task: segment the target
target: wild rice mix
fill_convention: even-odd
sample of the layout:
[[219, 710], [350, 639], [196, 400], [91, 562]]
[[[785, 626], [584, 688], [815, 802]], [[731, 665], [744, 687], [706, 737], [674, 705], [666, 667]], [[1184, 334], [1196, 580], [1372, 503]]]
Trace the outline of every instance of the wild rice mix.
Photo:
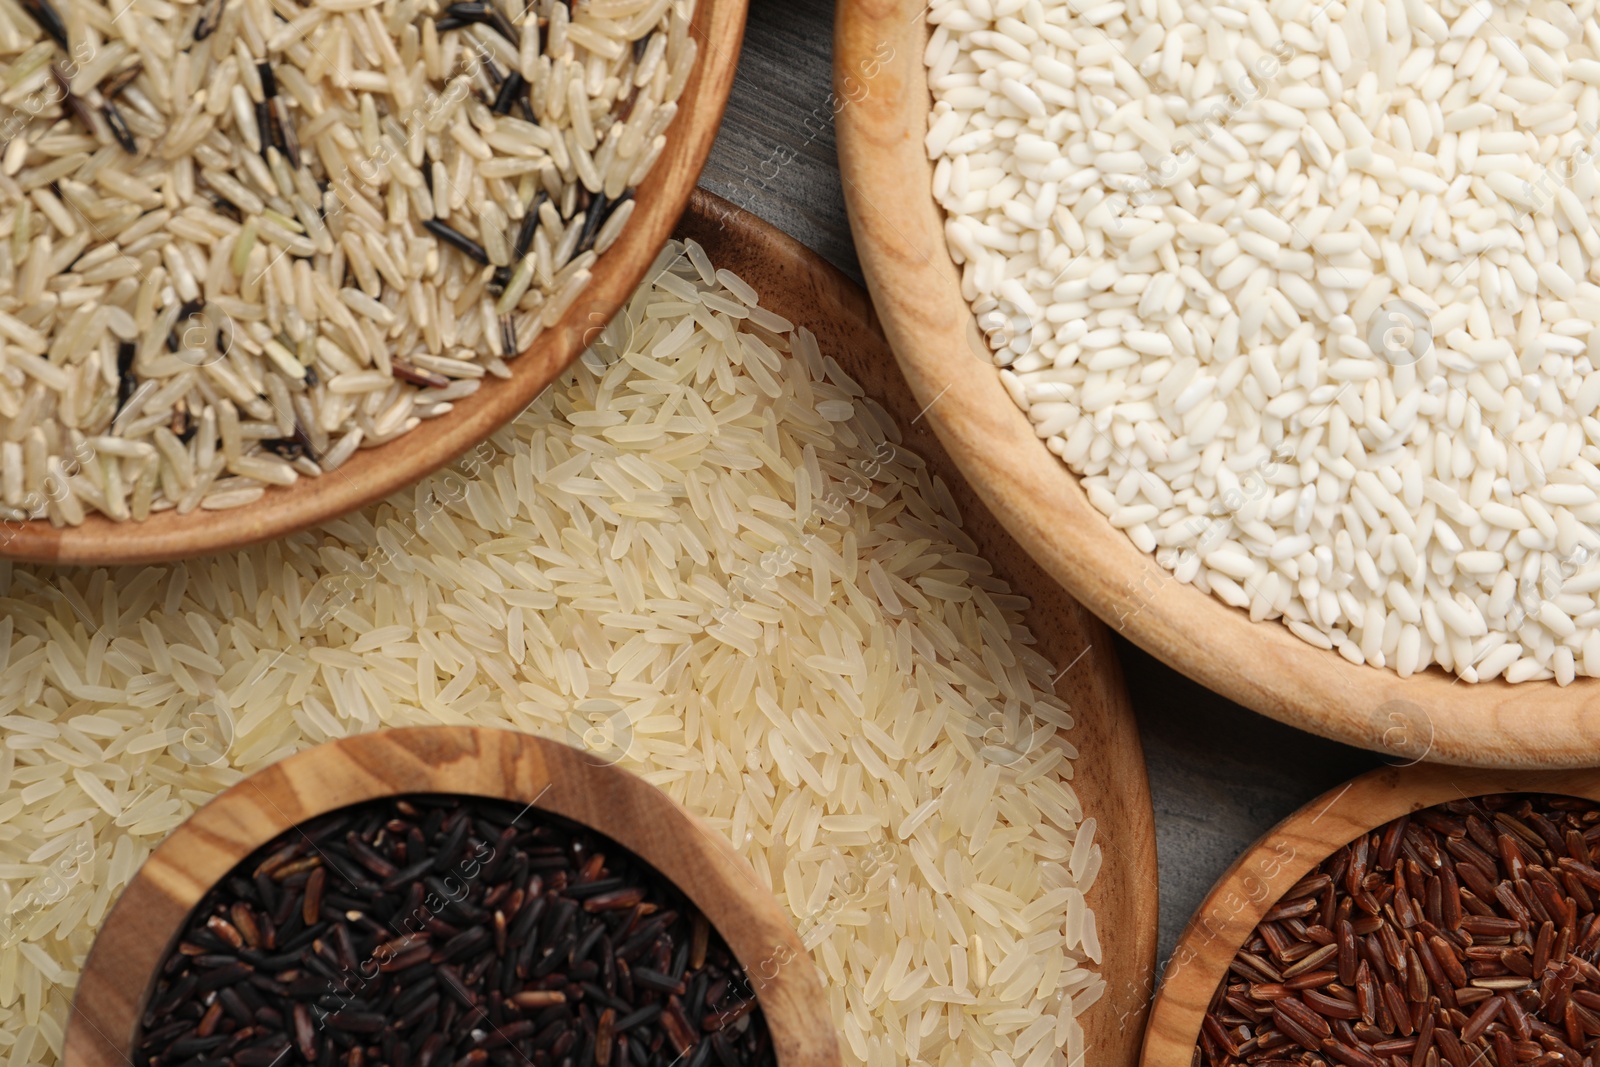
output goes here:
[[321, 741], [386, 726], [480, 723], [555, 737], [645, 777], [727, 836], [793, 918], [809, 958], [822, 976], [847, 1065], [1067, 1067], [1085, 1055], [1080, 1015], [1106, 993], [1097, 915], [1087, 904], [1104, 859], [1096, 820], [1074, 791], [1073, 711], [1052, 692], [1064, 667], [1039, 655], [1023, 613], [1028, 605], [978, 553], [947, 487], [813, 335], [758, 304], [756, 291], [693, 245], [670, 247], [585, 361], [459, 466], [373, 507], [269, 545], [199, 561], [111, 572], [0, 565], [0, 1060], [54, 1064], [78, 969], [103, 915], [150, 850], [197, 806], [248, 773]]
[[504, 5], [498, 0], [210, 0], [172, 5], [161, 0], [7, 0], [0, 12], [0, 174], [0, 520], [77, 524], [94, 511], [118, 520], [250, 504], [271, 487], [334, 471], [358, 449], [391, 441], [469, 395], [571, 307], [635, 208], [631, 193], [659, 156], [698, 51], [689, 29], [696, 0], [542, 0]]
[[166, 960], [141, 1022], [136, 1067], [178, 1067], [198, 1062], [237, 1067], [364, 1067], [670, 1067], [775, 1067], [774, 1050], [753, 982], [716, 931], [675, 886], [616, 842], [535, 807], [470, 797], [412, 796], [345, 808], [294, 827], [247, 858], [199, 903]]
[[1203, 1022], [1194, 1063], [1218, 1067], [1237, 1063], [1279, 1067], [1590, 1067], [1600, 1043], [1600, 868], [1600, 804], [1565, 796], [1501, 795], [1458, 801], [1417, 812], [1380, 827], [1334, 853], [1275, 904], [1233, 963]]

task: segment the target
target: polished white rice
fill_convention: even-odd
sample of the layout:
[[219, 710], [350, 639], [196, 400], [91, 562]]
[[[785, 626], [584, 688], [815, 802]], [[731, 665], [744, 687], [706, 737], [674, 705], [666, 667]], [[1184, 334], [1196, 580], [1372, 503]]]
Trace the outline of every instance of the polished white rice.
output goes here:
[[1351, 662], [1412, 674], [1437, 665], [1467, 682], [1554, 680], [1600, 675], [1600, 227], [1600, 44], [1594, 0], [1233, 0], [1072, 3], [1067, 0], [933, 0], [925, 59], [935, 102], [926, 141], [950, 246], [988, 343], [977, 343], [1048, 448], [1080, 476], [1089, 501], [1158, 564], [1112, 606], [1121, 627], [1162, 596], [1163, 569], [1258, 620], [1281, 620], [1294, 634]]
[[[1101, 867], [1101, 846], [1073, 788], [1072, 711], [1051, 692], [1056, 669], [1034, 651], [1019, 597], [976, 555], [944, 484], [904, 446], [893, 422], [805, 331], [747, 302], [752, 292], [693, 248], [668, 248], [656, 283], [638, 292], [593, 351], [514, 423], [453, 468], [382, 504], [273, 545], [168, 567], [64, 572], [0, 562], [0, 1063], [55, 1063], [72, 986], [97, 924], [149, 850], [203, 801], [249, 772], [322, 740], [386, 726], [450, 723], [511, 727], [580, 744], [658, 784], [728, 837], [790, 912], [824, 980], [850, 1065], [1082, 1064], [1080, 1013], [1102, 995], [1099, 930], [1083, 899]], [[708, 310], [731, 301], [747, 315]]]

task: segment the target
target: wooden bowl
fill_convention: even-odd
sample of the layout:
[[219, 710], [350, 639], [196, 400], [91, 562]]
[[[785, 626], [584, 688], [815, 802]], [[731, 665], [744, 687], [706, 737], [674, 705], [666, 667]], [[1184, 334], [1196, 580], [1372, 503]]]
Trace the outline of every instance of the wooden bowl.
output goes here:
[[380, 447], [360, 450], [336, 471], [268, 491], [256, 503], [227, 511], [154, 514], [143, 522], [118, 523], [96, 513], [78, 527], [54, 528], [48, 521], [0, 522], [0, 559], [79, 565], [107, 565], [170, 561], [243, 547], [305, 529], [388, 496], [454, 460], [512, 419], [580, 355], [636, 288], [682, 213], [712, 147], [733, 82], [749, 0], [699, 0], [691, 30], [700, 44], [696, 66], [683, 93], [662, 155], [636, 194], [638, 206], [622, 236], [598, 261], [587, 289], [555, 325], [546, 329], [528, 350], [509, 363], [513, 377], [503, 381], [489, 379], [476, 394], [454, 403], [453, 410]]
[[1161, 988], [1150, 1015], [1141, 1060], [1142, 1067], [1189, 1067], [1206, 1010], [1230, 962], [1280, 896], [1326, 857], [1364, 833], [1408, 813], [1445, 802], [1496, 793], [1537, 792], [1563, 794], [1600, 801], [1600, 770], [1512, 771], [1423, 765], [1375, 770], [1317, 798], [1274, 827], [1231, 865], [1188, 923], [1161, 977]]
[[1054, 691], [1072, 707], [1077, 725], [1066, 735], [1082, 755], [1074, 763], [1073, 786], [1087, 813], [1097, 819], [1104, 864], [1088, 899], [1101, 932], [1107, 993], [1080, 1018], [1095, 1067], [1133, 1067], [1152, 986], [1157, 922], [1157, 873], [1153, 818], [1141, 745], [1109, 634], [1090, 612], [1066, 595], [1013, 540], [960, 473], [897, 370], [867, 294], [833, 267], [773, 226], [711, 194], [696, 191], [677, 233], [700, 242], [715, 265], [735, 272], [759, 291], [763, 306], [816, 333], [823, 354], [835, 358], [894, 419], [903, 444], [925, 460], [931, 473], [943, 478], [961, 514], [964, 530], [1011, 588], [1033, 600], [1025, 619], [1037, 640], [1035, 649], [1062, 670]]
[[1404, 680], [1391, 670], [1356, 665], [1300, 640], [1278, 622], [1252, 624], [1247, 614], [1175, 579], [1091, 506], [1077, 479], [1034, 433], [1027, 417], [1011, 400], [993, 366], [977, 356], [984, 347], [945, 242], [943, 210], [932, 197], [932, 166], [923, 144], [931, 102], [923, 56], [928, 31], [923, 0], [845, 0], [839, 5], [835, 36], [835, 95], [839, 98], [838, 143], [845, 193], [860, 262], [898, 361], [936, 430], [985, 502], [1049, 574], [1120, 632], [1162, 660], [1238, 703], [1312, 733], [1404, 757], [1470, 765], [1534, 767], [1580, 766], [1594, 761], [1593, 737], [1600, 736], [1600, 679], [1583, 679], [1563, 689], [1552, 682], [1461, 684], [1437, 667]]
[[318, 815], [369, 800], [405, 794], [444, 793], [498, 798], [554, 812], [612, 838], [651, 864], [703, 910], [753, 979], [782, 1067], [837, 1067], [840, 1059], [826, 998], [814, 967], [784, 964], [808, 955], [775, 900], [723, 837], [708, 829], [663, 793], [633, 775], [564, 745], [509, 731], [454, 726], [379, 731], [325, 744], [290, 757], [241, 781], [196, 812], [151, 855], [109, 914], [84, 966], [65, 1040], [66, 1067], [122, 1067], [131, 1062], [137, 1025], [158, 968], [196, 904], [236, 864], [282, 833]]
[[[1077, 722], [1068, 737], [1081, 753], [1072, 783], [1087, 812], [1098, 819], [1104, 862], [1088, 901], [1099, 919], [1108, 992], [1080, 1018], [1097, 1065], [1133, 1067], [1152, 986], [1156, 937], [1157, 883], [1153, 817], [1139, 738], [1107, 630], [1051, 581], [980, 504], [931, 430], [894, 365], [865, 293], [820, 258], [768, 225], [714, 196], [696, 191], [678, 233], [700, 241], [716, 264], [739, 274], [760, 291], [765, 306], [814, 332], [824, 353], [836, 359], [895, 418], [902, 440], [945, 482], [979, 554], [993, 563], [997, 575], [1033, 598], [1025, 619], [1037, 639], [1036, 650], [1062, 668], [1054, 692], [1071, 706]], [[445, 775], [443, 788], [512, 795], [494, 783], [518, 781], [523, 797], [537, 792], [535, 771], [496, 759], [475, 759], [468, 745], [458, 767], [450, 759], [459, 746], [447, 741], [435, 749], [405, 739], [416, 731], [396, 731], [314, 749], [339, 753], [336, 773], [316, 774], [314, 765], [285, 761], [262, 776], [291, 797], [274, 810], [246, 783], [232, 789], [238, 814], [204, 808], [172, 840], [231, 842], [228, 855], [238, 858], [291, 822], [311, 814], [301, 795], [330, 793], [324, 808], [403, 789], [398, 773], [426, 782]], [[67, 1061], [75, 1067], [115, 1063], [106, 1034], [126, 1041], [146, 986], [119, 980], [121, 974], [148, 975], [184, 916], [206, 887], [234, 861], [217, 855], [203, 868], [164, 863], [146, 868], [120, 901], [85, 970], [69, 1036]], [[650, 849], [651, 830], [611, 831], [597, 824], [694, 894], [693, 887]], [[716, 909], [706, 906], [732, 947], [748, 963], [743, 940]], [[547, 806], [585, 822], [583, 813], [556, 805], [578, 802], [572, 793], [552, 789]], [[379, 758], [378, 739], [403, 740], [400, 758]], [[510, 735], [487, 733], [497, 746]], [[458, 731], [426, 731], [450, 739]]]

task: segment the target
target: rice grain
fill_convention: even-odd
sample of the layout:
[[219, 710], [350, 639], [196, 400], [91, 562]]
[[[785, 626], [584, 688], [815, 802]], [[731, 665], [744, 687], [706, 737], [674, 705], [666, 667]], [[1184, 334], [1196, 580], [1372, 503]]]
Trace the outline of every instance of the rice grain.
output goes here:
[[[491, 3], [409, 2], [388, 17], [367, 0], [277, 4], [165, 5], [137, 12], [95, 0], [54, 29], [28, 19], [13, 27], [0, 72], [13, 113], [3, 136], [5, 246], [0, 252], [0, 441], [19, 441], [34, 428], [45, 429], [45, 458], [65, 458], [68, 431], [155, 447], [157, 469], [143, 480], [114, 473], [53, 502], [33, 486], [6, 497], [7, 519], [76, 524], [92, 511], [127, 520], [135, 492], [149, 492], [136, 510], [236, 506], [244, 491], [195, 496], [194, 477], [220, 451], [240, 479], [288, 484], [261, 440], [201, 440], [230, 426], [225, 420], [172, 428], [223, 400], [306, 433], [373, 448], [411, 427], [421, 385], [405, 381], [380, 409], [343, 398], [389, 390], [392, 361], [448, 355], [475, 369], [516, 356], [580, 297], [595, 256], [614, 244], [632, 213], [631, 189], [648, 174], [654, 155], [616, 156], [631, 115], [672, 116], [672, 99], [695, 59], [686, 34], [697, 0], [626, 1], [609, 16], [588, 12], [568, 23], [567, 0], [536, 0], [517, 13], [522, 29]], [[545, 255], [518, 275], [493, 330], [454, 326], [461, 293], [487, 289], [499, 298], [513, 275], [482, 277], [480, 266], [509, 267], [537, 239]], [[132, 339], [138, 347], [113, 373], [88, 373]], [[566, 209], [552, 217], [534, 209], [553, 200]], [[159, 446], [154, 433], [164, 426], [177, 438]]]
[[[670, 246], [613, 327], [618, 358], [581, 362], [492, 440], [411, 490], [317, 530], [226, 556], [111, 572], [0, 565], [0, 809], [9, 837], [0, 847], [0, 1032], [37, 1034], [34, 1062], [55, 1064], [72, 985], [100, 917], [150, 849], [207, 798], [275, 760], [331, 737], [392, 726], [469, 722], [523, 730], [582, 746], [667, 790], [743, 853], [794, 920], [826, 985], [848, 1064], [1065, 1064], [1083, 1039], [1073, 1019], [1103, 991], [1098, 931], [1082, 900], [1099, 872], [1102, 846], [1072, 787], [1071, 709], [1051, 692], [1055, 669], [1033, 650], [1019, 598], [977, 556], [948, 495], [890, 421], [805, 329], [764, 329], [758, 338], [772, 361], [742, 344], [758, 319], [697, 321], [707, 295], [749, 306], [750, 288], [716, 272], [697, 247]], [[214, 508], [263, 490], [224, 473], [213, 445], [182, 502]], [[348, 457], [357, 428], [342, 435], [321, 461], [331, 470]], [[51, 876], [65, 887], [59, 898], [27, 903]], [[834, 421], [816, 415], [817, 404], [848, 405]]]

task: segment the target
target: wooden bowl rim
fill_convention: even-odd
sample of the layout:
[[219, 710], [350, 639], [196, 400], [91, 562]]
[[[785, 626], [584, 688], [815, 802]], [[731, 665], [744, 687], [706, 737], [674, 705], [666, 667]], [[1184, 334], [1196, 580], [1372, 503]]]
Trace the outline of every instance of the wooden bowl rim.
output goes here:
[[419, 481], [482, 442], [521, 412], [544, 388], [575, 361], [636, 288], [676, 225], [711, 151], [734, 80], [749, 0], [699, 0], [692, 27], [700, 46], [693, 72], [678, 102], [679, 110], [666, 132], [667, 145], [635, 197], [638, 206], [618, 242], [598, 260], [587, 288], [556, 324], [545, 329], [528, 350], [508, 362], [512, 377], [502, 381], [487, 376], [476, 394], [455, 402], [452, 410], [383, 445], [359, 450], [341, 467], [316, 478], [303, 477], [291, 487], [272, 487], [255, 503], [226, 511], [160, 512], [141, 522], [118, 523], [94, 513], [79, 527], [54, 527], [46, 520], [0, 522], [0, 559], [70, 565], [114, 565], [172, 561], [235, 549], [294, 533], [363, 507]]
[[[840, 1061], [826, 997], [814, 967], [786, 965], [809, 956], [771, 893], [732, 846], [665, 793], [634, 774], [558, 742], [510, 730], [482, 727], [430, 726], [386, 729], [330, 741], [292, 755], [246, 777], [199, 808], [151, 853], [103, 922], [83, 969], [68, 1025], [63, 1063], [75, 1067], [131, 1062], [131, 1041], [160, 964], [203, 894], [257, 848], [309, 819], [365, 801], [411, 794], [450, 794], [508, 800], [562, 816], [609, 837], [642, 858], [694, 902], [723, 936], [755, 985], [783, 1067], [837, 1067]], [[307, 804], [295, 782], [315, 781], [326, 794]], [[127, 990], [136, 981], [140, 992], [130, 1015], [126, 998], [102, 994]], [[668, 832], [653, 835], [636, 819], [646, 812]], [[151, 920], [151, 897], [168, 901], [166, 912]], [[507, 788], [492, 792], [479, 783], [499, 781]], [[127, 973], [130, 957], [149, 966]], [[721, 862], [692, 865], [708, 856]]]
[[[932, 166], [922, 144], [931, 103], [923, 57], [927, 9], [921, 0], [855, 0], [839, 5], [835, 35], [835, 92], [844, 102], [837, 121], [841, 173], [858, 257], [899, 365], [957, 463], [988, 505], [1047, 572], [1108, 624], [1166, 663], [1241, 705], [1307, 731], [1377, 751], [1453, 764], [1535, 768], [1580, 767], [1593, 761], [1593, 739], [1600, 734], [1600, 678], [1581, 678], [1566, 688], [1551, 682], [1458, 684], [1439, 667], [1403, 679], [1389, 667], [1359, 666], [1299, 639], [1280, 622], [1253, 624], [1246, 613], [1175, 579], [1090, 505], [1077, 477], [1039, 439], [990, 366], [975, 356], [976, 326], [944, 239], [942, 210], [932, 197]], [[1409, 722], [1405, 747], [1394, 746], [1396, 714]]]
[[1554, 793], [1600, 801], [1600, 769], [1522, 770], [1467, 768], [1423, 764], [1375, 769], [1317, 797], [1274, 826], [1234, 860], [1187, 923], [1169, 959], [1162, 966], [1160, 985], [1146, 1029], [1140, 1067], [1190, 1067], [1204, 1012], [1229, 963], [1263, 917], [1284, 893], [1341, 846], [1400, 816], [1449, 801], [1502, 793]]

